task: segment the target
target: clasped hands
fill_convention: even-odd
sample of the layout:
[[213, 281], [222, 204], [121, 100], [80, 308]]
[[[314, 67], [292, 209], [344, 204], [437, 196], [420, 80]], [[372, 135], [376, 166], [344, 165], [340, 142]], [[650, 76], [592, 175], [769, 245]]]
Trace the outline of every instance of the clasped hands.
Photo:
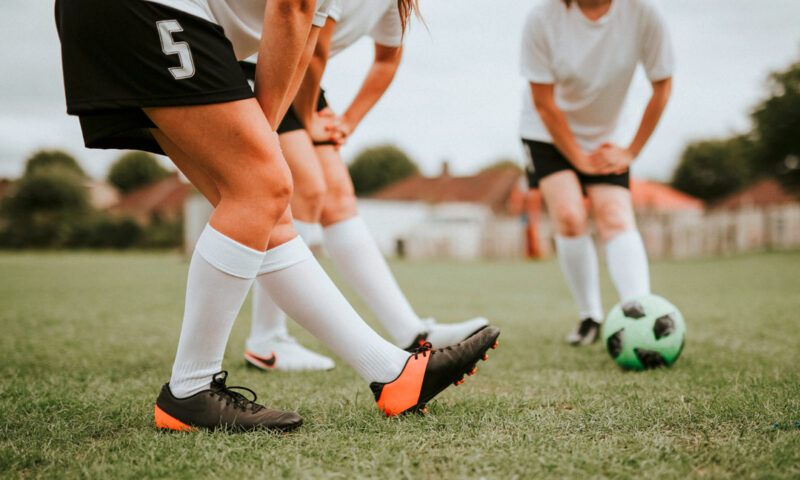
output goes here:
[[337, 116], [328, 106], [326, 108], [314, 114], [309, 130], [312, 141], [316, 143], [333, 143], [337, 149], [346, 143], [347, 139], [353, 130], [353, 127], [344, 116]]
[[581, 172], [588, 175], [597, 175], [622, 174], [628, 169], [636, 156], [629, 149], [623, 148], [611, 143], [605, 142], [589, 154], [583, 156], [575, 166]]

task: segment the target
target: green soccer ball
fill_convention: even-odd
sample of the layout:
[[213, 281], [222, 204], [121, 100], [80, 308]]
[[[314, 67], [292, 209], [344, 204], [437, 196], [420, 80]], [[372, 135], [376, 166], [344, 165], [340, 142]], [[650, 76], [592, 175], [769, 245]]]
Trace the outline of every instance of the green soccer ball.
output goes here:
[[644, 295], [615, 305], [609, 313], [603, 327], [603, 340], [612, 358], [624, 369], [641, 370], [673, 365], [683, 349], [686, 326], [681, 312], [667, 300], [657, 295]]

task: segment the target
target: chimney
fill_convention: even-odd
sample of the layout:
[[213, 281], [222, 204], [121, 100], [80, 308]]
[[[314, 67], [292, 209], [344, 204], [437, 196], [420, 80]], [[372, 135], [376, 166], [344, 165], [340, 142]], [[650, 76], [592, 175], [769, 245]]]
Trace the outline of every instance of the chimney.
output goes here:
[[449, 166], [449, 162], [446, 160], [442, 160], [442, 165], [440, 177], [443, 178], [448, 178], [450, 177]]

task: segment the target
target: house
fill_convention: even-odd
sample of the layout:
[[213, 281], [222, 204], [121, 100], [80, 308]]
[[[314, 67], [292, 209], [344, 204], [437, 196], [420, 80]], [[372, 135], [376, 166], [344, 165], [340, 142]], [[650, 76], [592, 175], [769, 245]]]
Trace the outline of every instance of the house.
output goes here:
[[711, 217], [718, 224], [720, 233], [713, 238], [715, 250], [721, 253], [734, 253], [758, 249], [787, 249], [800, 247], [800, 199], [789, 191], [775, 179], [767, 178], [759, 181], [714, 203], [711, 207]]
[[[445, 164], [440, 175], [432, 178], [416, 176], [395, 183], [360, 202], [362, 213], [385, 254], [401, 254], [412, 257], [450, 257], [464, 259], [525, 256], [544, 259], [554, 252], [553, 229], [538, 189], [529, 189], [523, 175], [515, 168], [488, 169], [472, 176], [453, 177]], [[631, 183], [632, 200], [647, 248], [658, 255], [668, 247], [664, 241], [663, 224], [690, 224], [704, 213], [705, 207], [702, 201], [654, 181], [633, 179]], [[413, 221], [400, 215], [410, 215], [411, 210], [415, 212]]]
[[154, 219], [166, 221], [176, 221], [183, 217], [184, 203], [194, 188], [188, 183], [180, 178], [179, 173], [174, 173], [160, 181], [139, 188], [121, 197], [117, 203], [109, 207], [108, 211], [115, 215], [132, 217], [142, 224], [148, 224]]
[[452, 258], [464, 260], [483, 258], [518, 257], [524, 253], [524, 227], [512, 210], [511, 193], [519, 181], [520, 173], [516, 168], [500, 168], [488, 169], [471, 176], [452, 176], [445, 161], [440, 175], [436, 177], [414, 176], [394, 183], [365, 199], [359, 199], [359, 210], [384, 254], [412, 258]]

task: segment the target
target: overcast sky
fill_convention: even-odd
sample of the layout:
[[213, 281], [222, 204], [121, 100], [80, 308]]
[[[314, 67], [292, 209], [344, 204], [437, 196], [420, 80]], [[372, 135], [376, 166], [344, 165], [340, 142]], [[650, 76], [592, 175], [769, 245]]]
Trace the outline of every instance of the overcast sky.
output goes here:
[[[517, 133], [518, 115], [524, 84], [518, 74], [519, 34], [532, 0], [420, 0], [430, 32], [416, 24], [407, 36], [404, 59], [393, 85], [342, 150], [347, 160], [366, 146], [391, 141], [409, 152], [426, 174], [437, 174], [443, 159], [448, 159], [454, 174], [470, 174], [504, 156], [523, 161]], [[638, 176], [667, 180], [684, 145], [693, 139], [722, 136], [749, 128], [749, 111], [765, 94], [765, 78], [770, 71], [783, 68], [800, 57], [800, 0], [657, 0], [670, 27], [678, 61], [672, 100], [659, 127], [633, 169]], [[54, 25], [52, 0], [1, 0], [0, 9], [0, 176], [18, 176], [27, 155], [39, 148], [63, 148], [76, 156], [92, 176], [104, 176], [110, 163], [120, 154], [116, 151], [93, 151], [84, 149], [77, 120], [65, 115], [58, 40]], [[332, 60], [323, 83], [333, 108], [343, 109], [356, 91], [371, 61], [372, 45], [364, 40]], [[625, 124], [632, 136], [650, 91], [646, 81], [638, 76], [626, 107]]]

